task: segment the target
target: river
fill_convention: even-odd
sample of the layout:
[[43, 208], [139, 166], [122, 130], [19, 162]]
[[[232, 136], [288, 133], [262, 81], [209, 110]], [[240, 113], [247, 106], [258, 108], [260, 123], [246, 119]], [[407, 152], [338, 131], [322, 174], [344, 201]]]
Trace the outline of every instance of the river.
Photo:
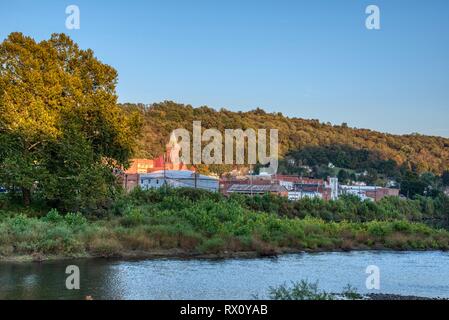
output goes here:
[[[441, 252], [369, 252], [298, 254], [285, 255], [273, 258], [216, 260], [192, 260], [166, 259], [135, 261], [119, 261], [103, 259], [91, 259], [55, 261], [40, 263], [0, 263], [0, 299], [82, 299], [89, 294], [95, 299], [241, 299], [267, 298], [268, 287], [300, 280], [319, 281], [320, 288], [332, 292], [339, 292], [349, 283], [361, 293], [389, 293], [433, 297], [449, 297], [449, 253]], [[67, 265], [77, 265], [80, 270], [80, 290], [67, 290], [65, 286], [67, 274], [65, 273]], [[380, 271], [380, 290], [367, 291], [365, 283], [367, 278], [366, 268], [370, 265], [378, 266]]]

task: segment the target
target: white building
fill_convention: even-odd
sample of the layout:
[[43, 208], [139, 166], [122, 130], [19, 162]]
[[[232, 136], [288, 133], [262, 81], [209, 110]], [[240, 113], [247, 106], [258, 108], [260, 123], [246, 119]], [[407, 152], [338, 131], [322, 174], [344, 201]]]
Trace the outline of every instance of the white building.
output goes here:
[[219, 182], [218, 178], [199, 174], [192, 171], [182, 170], [168, 170], [164, 171], [158, 171], [139, 175], [139, 185], [142, 189], [159, 188], [165, 185], [176, 188], [182, 187], [203, 189], [214, 192], [218, 192], [219, 188]]
[[359, 185], [340, 185], [340, 190], [342, 194], [358, 196], [363, 202], [365, 200], [373, 201], [375, 200], [371, 197], [367, 196], [367, 192], [374, 192], [379, 189], [383, 189], [380, 187], [375, 186]]
[[293, 201], [297, 201], [301, 199], [308, 198], [312, 199], [315, 198], [323, 199], [323, 194], [319, 192], [314, 192], [302, 191], [296, 192], [298, 191], [289, 191], [288, 194], [288, 199]]

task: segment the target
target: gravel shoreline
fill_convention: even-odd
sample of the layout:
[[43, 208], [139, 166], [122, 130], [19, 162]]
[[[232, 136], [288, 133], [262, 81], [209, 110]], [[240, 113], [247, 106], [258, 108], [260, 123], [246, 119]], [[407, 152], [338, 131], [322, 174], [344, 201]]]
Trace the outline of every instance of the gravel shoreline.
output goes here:
[[436, 297], [427, 297], [411, 296], [405, 295], [391, 294], [387, 294], [377, 293], [375, 294], [368, 294], [363, 297], [367, 300], [374, 300], [378, 301], [381, 300], [392, 301], [403, 300], [407, 301], [426, 300], [426, 301], [433, 300], [449, 300], [448, 298]]

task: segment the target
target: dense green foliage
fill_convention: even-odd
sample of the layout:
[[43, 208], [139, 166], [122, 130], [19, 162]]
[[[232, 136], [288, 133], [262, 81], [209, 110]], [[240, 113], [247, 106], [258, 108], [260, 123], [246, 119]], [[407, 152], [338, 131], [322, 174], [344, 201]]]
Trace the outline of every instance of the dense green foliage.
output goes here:
[[66, 210], [79, 210], [85, 212], [103, 207], [108, 201], [116, 188], [112, 171], [127, 164], [133, 150], [134, 141], [139, 123], [136, 117], [128, 116], [117, 106], [117, 96], [115, 90], [117, 79], [117, 71], [95, 58], [92, 50], [82, 50], [70, 38], [63, 34], [55, 34], [48, 40], [38, 42], [19, 33], [12, 33], [0, 45], [0, 185], [11, 192], [21, 194], [25, 205], [29, 205], [34, 197], [44, 199], [51, 205]]
[[449, 185], [449, 170], [448, 172], [447, 170], [443, 172], [442, 177], [442, 182], [445, 187], [448, 187]]
[[293, 150], [286, 155], [286, 166], [291, 170], [301, 170], [300, 165], [306, 165], [310, 167], [315, 167], [332, 163], [334, 166], [351, 170], [363, 171], [373, 169], [380, 173], [387, 175], [385, 176], [393, 177], [399, 174], [399, 169], [395, 161], [390, 159], [385, 159], [379, 151], [355, 148], [348, 145], [334, 144], [332, 145], [305, 147], [298, 150]]
[[[154, 157], [162, 153], [172, 130], [179, 128], [191, 129], [193, 120], [201, 121], [203, 128], [216, 128], [222, 132], [226, 129], [240, 128], [245, 129], [249, 128], [258, 129], [279, 129], [280, 152], [282, 157], [290, 151], [305, 149], [311, 151], [316, 147], [332, 148], [336, 145], [351, 149], [355, 151], [336, 161], [348, 168], [360, 169], [379, 166], [387, 171], [394, 170], [393, 163], [419, 173], [432, 172], [439, 175], [449, 167], [449, 139], [438, 137], [433, 137], [416, 134], [402, 136], [382, 133], [364, 129], [355, 129], [344, 126], [321, 123], [317, 120], [306, 120], [298, 118], [288, 118], [279, 113], [267, 113], [260, 109], [247, 112], [234, 112], [223, 109], [217, 111], [208, 107], [193, 108], [192, 106], [167, 101], [150, 105], [136, 104], [125, 104], [121, 107], [129, 112], [136, 111], [140, 112], [144, 120], [143, 128], [144, 132], [140, 144], [138, 156], [143, 157]], [[325, 158], [326, 162], [335, 162], [333, 158]]]
[[443, 223], [447, 223], [449, 219], [449, 197], [442, 195], [435, 198], [425, 197], [418, 197], [414, 200], [407, 199], [403, 199], [396, 197], [385, 197], [380, 201], [375, 203], [370, 201], [361, 201], [358, 197], [352, 196], [343, 196], [335, 201], [325, 201], [317, 198], [313, 199], [305, 198], [298, 201], [290, 201], [285, 198], [267, 194], [262, 196], [248, 197], [233, 196], [234, 198], [239, 197], [241, 202], [248, 208], [252, 210], [275, 213], [281, 216], [304, 218], [308, 216], [322, 219], [326, 221], [344, 221], [361, 222], [377, 220], [386, 221], [403, 220], [433, 223], [438, 220]]
[[[298, 216], [307, 215], [305, 218], [291, 217], [275, 213], [276, 208], [267, 206], [275, 201], [282, 203], [282, 199], [225, 197], [218, 194], [192, 189], [167, 189], [143, 191], [136, 188], [131, 194], [122, 196], [116, 202], [108, 219], [88, 220], [82, 215], [73, 213], [61, 215], [55, 209], [40, 217], [38, 213], [26, 215], [8, 211], [0, 212], [0, 255], [5, 256], [39, 254], [52, 254], [72, 256], [86, 255], [119, 256], [126, 252], [150, 252], [156, 250], [178, 249], [191, 254], [251, 251], [263, 254], [271, 254], [291, 250], [380, 249], [384, 248], [399, 249], [449, 249], [449, 231], [438, 230], [421, 223], [413, 223], [406, 220], [391, 220], [389, 216], [379, 216], [379, 221], [373, 217], [367, 222], [355, 222], [360, 220], [356, 216], [344, 221], [336, 222], [313, 217], [307, 212], [320, 211], [318, 207], [312, 210], [307, 205], [322, 205], [326, 203], [300, 202], [305, 208]], [[329, 206], [339, 204], [330, 202]]]

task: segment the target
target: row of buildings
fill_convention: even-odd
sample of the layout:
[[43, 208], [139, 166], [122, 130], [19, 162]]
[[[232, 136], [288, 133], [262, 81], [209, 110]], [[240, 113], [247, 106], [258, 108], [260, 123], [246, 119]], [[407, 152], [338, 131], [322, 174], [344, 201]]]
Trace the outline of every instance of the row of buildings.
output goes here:
[[305, 198], [317, 198], [325, 200], [336, 200], [341, 195], [354, 195], [363, 200], [378, 201], [387, 196], [399, 196], [399, 189], [361, 185], [340, 185], [337, 178], [331, 177], [326, 180], [306, 178], [297, 176], [264, 174], [239, 176], [220, 178], [197, 173], [194, 168], [188, 168], [183, 164], [176, 165], [171, 162], [169, 151], [167, 154], [153, 160], [143, 159], [134, 159], [130, 168], [123, 173], [122, 178], [125, 189], [130, 190], [138, 186], [144, 189], [157, 188], [164, 186], [197, 188], [221, 193], [225, 195], [236, 194], [251, 195], [274, 194], [285, 197], [293, 201]]

